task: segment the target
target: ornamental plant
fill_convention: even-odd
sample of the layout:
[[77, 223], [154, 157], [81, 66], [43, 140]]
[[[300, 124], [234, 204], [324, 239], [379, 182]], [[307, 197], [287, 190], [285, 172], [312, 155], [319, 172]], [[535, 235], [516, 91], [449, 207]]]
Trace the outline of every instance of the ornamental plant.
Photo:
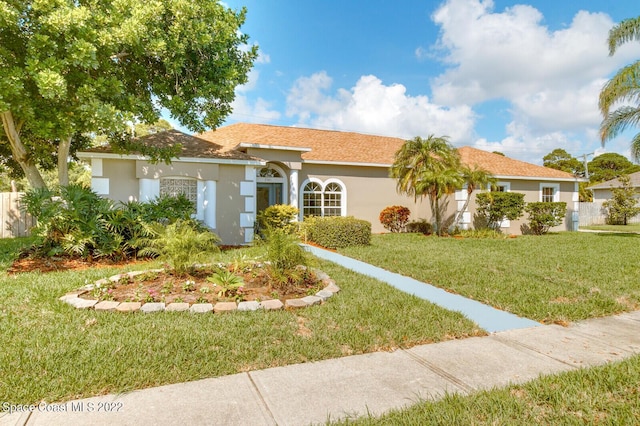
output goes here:
[[379, 219], [384, 228], [392, 232], [403, 232], [406, 226], [409, 221], [410, 212], [409, 208], [402, 206], [389, 206], [382, 210], [379, 216]]
[[526, 204], [525, 210], [529, 215], [529, 227], [532, 234], [539, 235], [546, 234], [551, 227], [561, 225], [566, 214], [566, 202], [535, 202]]
[[525, 204], [524, 199], [524, 194], [512, 192], [507, 192], [491, 191], [477, 194], [476, 198], [477, 206], [477, 215], [481, 217], [488, 227], [492, 229], [499, 230], [504, 220], [515, 220], [521, 217], [523, 214]]
[[143, 254], [159, 256], [160, 259], [168, 263], [176, 275], [181, 276], [193, 270], [198, 262], [206, 262], [213, 255], [219, 252], [218, 244], [220, 240], [216, 234], [206, 230], [201, 230], [195, 222], [179, 220], [166, 227], [158, 224], [154, 227], [155, 238], [147, 241], [148, 247], [142, 250]]
[[282, 229], [286, 234], [292, 234], [296, 232], [297, 228], [296, 218], [297, 218], [299, 211], [296, 207], [290, 205], [280, 204], [272, 205], [268, 207], [263, 211], [258, 214], [257, 218], [258, 226], [260, 230], [272, 228]]

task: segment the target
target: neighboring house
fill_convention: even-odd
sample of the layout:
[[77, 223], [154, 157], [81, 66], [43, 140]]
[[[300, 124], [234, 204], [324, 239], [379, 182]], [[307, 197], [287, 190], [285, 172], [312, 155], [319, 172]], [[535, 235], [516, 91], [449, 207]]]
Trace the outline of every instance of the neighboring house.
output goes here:
[[[618, 178], [607, 181], [588, 187], [587, 189], [591, 190], [593, 194], [593, 202], [601, 204], [606, 201], [612, 198], [612, 189], [622, 187], [621, 183]], [[636, 172], [628, 175], [630, 179], [631, 186], [638, 191], [637, 197], [640, 198], [640, 172]]]
[[[580, 203], [580, 226], [600, 225], [607, 223], [607, 211], [603, 206], [604, 202], [611, 199], [613, 195], [612, 189], [617, 188], [622, 186], [618, 178], [610, 180], [586, 188], [592, 191], [593, 195], [593, 202], [589, 203]], [[636, 172], [628, 175], [632, 186], [639, 192], [635, 196], [640, 199], [640, 172]], [[629, 220], [629, 223], [640, 223], [640, 216], [635, 216]]]
[[[404, 139], [354, 133], [254, 124], [237, 123], [191, 137], [175, 130], [147, 136], [141, 139], [159, 147], [182, 143], [182, 152], [170, 165], [150, 163], [137, 154], [122, 155], [112, 152], [108, 146], [80, 152], [79, 157], [90, 160], [92, 165], [92, 188], [100, 194], [115, 200], [150, 200], [162, 194], [184, 193], [196, 203], [196, 216], [211, 228], [228, 244], [242, 244], [253, 240], [253, 225], [257, 213], [272, 204], [290, 204], [299, 208], [301, 220], [304, 216], [352, 216], [370, 221], [374, 232], [384, 231], [378, 220], [379, 212], [389, 205], [404, 205], [412, 211], [412, 219], [431, 218], [427, 200], [415, 200], [397, 193], [395, 180], [389, 177], [389, 168], [396, 152], [404, 143]], [[577, 212], [578, 192], [577, 181], [571, 174], [527, 163], [468, 147], [459, 149], [463, 163], [480, 165], [498, 178], [500, 190], [525, 193], [525, 201], [566, 201], [569, 213], [564, 224], [556, 229], [567, 230], [575, 229], [571, 213]], [[460, 190], [451, 199], [449, 214], [464, 204], [467, 190]], [[462, 227], [471, 227], [476, 204], [472, 201], [463, 217]], [[517, 234], [523, 221], [502, 224], [506, 232]]]

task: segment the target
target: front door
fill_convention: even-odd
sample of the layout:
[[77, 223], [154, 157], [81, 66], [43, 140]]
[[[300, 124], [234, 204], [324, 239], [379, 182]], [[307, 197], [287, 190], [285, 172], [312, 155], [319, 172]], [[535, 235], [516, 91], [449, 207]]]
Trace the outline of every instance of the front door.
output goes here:
[[259, 213], [268, 207], [275, 204], [282, 204], [282, 183], [257, 183], [257, 212]]

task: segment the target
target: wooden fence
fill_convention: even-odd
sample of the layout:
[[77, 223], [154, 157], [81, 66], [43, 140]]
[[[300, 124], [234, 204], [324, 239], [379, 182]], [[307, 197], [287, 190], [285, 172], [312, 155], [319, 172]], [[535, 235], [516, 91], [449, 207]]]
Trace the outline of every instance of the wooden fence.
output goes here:
[[[579, 226], [601, 225], [606, 224], [606, 210], [602, 207], [602, 203], [594, 202], [581, 202], [579, 205]], [[640, 223], [640, 214], [628, 219], [627, 223], [632, 224]]]
[[20, 199], [23, 194], [16, 192], [5, 192], [0, 194], [0, 222], [2, 225], [0, 228], [0, 238], [7, 238], [25, 236], [29, 235], [30, 228], [36, 224], [36, 220], [25, 212], [20, 210]]

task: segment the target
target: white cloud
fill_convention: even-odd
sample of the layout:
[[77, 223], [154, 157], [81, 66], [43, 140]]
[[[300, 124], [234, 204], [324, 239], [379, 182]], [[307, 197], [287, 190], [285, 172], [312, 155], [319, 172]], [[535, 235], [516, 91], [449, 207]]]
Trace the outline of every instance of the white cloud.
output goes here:
[[251, 101], [247, 96], [237, 94], [235, 99], [232, 105], [233, 111], [228, 118], [227, 121], [231, 122], [235, 121], [248, 122], [265, 123], [278, 120], [281, 116], [280, 112], [272, 108], [272, 104], [259, 97], [256, 101]]
[[470, 107], [463, 105], [447, 108], [431, 103], [427, 96], [411, 96], [406, 94], [406, 89], [402, 84], [384, 85], [381, 80], [372, 75], [362, 76], [351, 89], [339, 89], [333, 94], [328, 94], [333, 80], [323, 71], [308, 77], [302, 77], [295, 82], [287, 97], [287, 115], [298, 119], [299, 125], [328, 129], [351, 131], [408, 138], [432, 134], [449, 136], [452, 143], [459, 146], [471, 142], [475, 116]]
[[[579, 11], [565, 28], [550, 30], [544, 23], [544, 17], [540, 11], [530, 5], [517, 5], [495, 12], [493, 0], [447, 0], [432, 14], [432, 19], [441, 29], [438, 41], [431, 51], [440, 52], [440, 60], [449, 68], [431, 81], [434, 102], [443, 105], [475, 105], [492, 99], [503, 99], [510, 103], [511, 122], [505, 127], [507, 136], [499, 141], [476, 140], [475, 146], [482, 149], [501, 151], [510, 156], [540, 164], [542, 156], [559, 146], [574, 154], [592, 152], [600, 146], [597, 132], [601, 119], [597, 104], [600, 90], [608, 78], [620, 67], [640, 56], [640, 45], [631, 42], [624, 46], [611, 58], [608, 54], [607, 39], [609, 30], [615, 24], [607, 14]], [[607, 149], [629, 150], [620, 140], [607, 142]]]
[[600, 13], [579, 12], [567, 28], [553, 31], [542, 25], [543, 15], [532, 6], [518, 5], [506, 9], [500, 13], [492, 13], [493, 4], [492, 0], [449, 0], [433, 14], [433, 21], [442, 28], [437, 47], [444, 52], [443, 61], [451, 67], [432, 81], [435, 102], [446, 104], [466, 103], [473, 104], [489, 99], [502, 98], [509, 99], [551, 89], [564, 90], [575, 90], [592, 84], [594, 80], [603, 78], [618, 67], [623, 59], [608, 56], [606, 39], [613, 22], [607, 15]]

